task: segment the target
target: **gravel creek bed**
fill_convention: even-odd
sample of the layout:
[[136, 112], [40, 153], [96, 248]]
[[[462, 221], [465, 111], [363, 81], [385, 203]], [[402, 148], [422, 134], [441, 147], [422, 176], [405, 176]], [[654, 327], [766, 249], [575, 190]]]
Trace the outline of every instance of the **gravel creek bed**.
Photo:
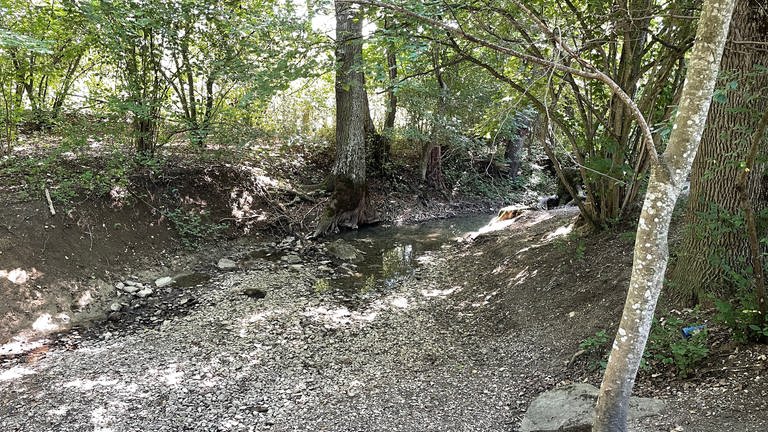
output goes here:
[[[418, 274], [390, 292], [378, 292], [352, 303], [338, 294], [315, 292], [312, 266], [287, 266], [265, 261], [261, 268], [220, 274], [201, 286], [185, 289], [179, 296], [195, 297], [195, 304], [186, 315], [168, 318], [158, 325], [129, 330], [96, 332], [96, 336], [82, 338], [73, 350], [50, 350], [40, 362], [6, 365], [0, 372], [0, 429], [4, 431], [69, 431], [290, 430], [313, 431], [510, 430], [519, 420], [511, 370], [489, 364], [475, 364], [480, 351], [461, 335], [440, 327], [427, 310], [443, 299], [442, 293], [452, 287], [431, 283]], [[261, 300], [241, 294], [245, 287], [259, 287], [268, 294]], [[429, 266], [440, 267], [442, 259], [437, 258]], [[420, 273], [433, 271], [427, 266]], [[76, 333], [63, 338], [78, 338]]]
[[[146, 304], [144, 314], [151, 318], [128, 325], [98, 326], [90, 331], [66, 333], [40, 360], [8, 360], [0, 364], [0, 430], [4, 432], [49, 431], [399, 431], [516, 431], [532, 397], [570, 379], [561, 359], [574, 348], [558, 346], [550, 336], [543, 337], [524, 324], [496, 335], [482, 332], [472, 325], [472, 308], [483, 302], [484, 291], [473, 292], [463, 245], [454, 244], [424, 255], [417, 272], [390, 289], [354, 295], [316, 289], [324, 267], [310, 260], [294, 265], [259, 259], [233, 272], [216, 272], [212, 279], [192, 287], [159, 289], [155, 295], [177, 303], [175, 314], [158, 315]], [[674, 419], [656, 419], [632, 426], [632, 431], [695, 430], [675, 428]], [[256, 288], [267, 294], [264, 298], [249, 297], [242, 293]], [[688, 396], [680, 393], [678, 404]], [[479, 304], [466, 300], [479, 297]], [[464, 258], [465, 267], [456, 265]]]

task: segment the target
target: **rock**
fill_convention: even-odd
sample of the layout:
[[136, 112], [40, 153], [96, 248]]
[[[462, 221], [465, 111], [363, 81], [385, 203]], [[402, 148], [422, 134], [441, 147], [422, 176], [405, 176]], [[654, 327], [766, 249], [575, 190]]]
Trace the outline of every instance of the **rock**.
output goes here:
[[172, 277], [175, 282], [175, 286], [181, 288], [195, 286], [200, 285], [210, 280], [212, 276], [202, 273], [180, 273]]
[[288, 264], [298, 264], [302, 262], [302, 259], [297, 255], [293, 254], [289, 254], [282, 257], [282, 260], [286, 262]]
[[261, 299], [266, 297], [266, 292], [258, 288], [253, 287], [249, 287], [244, 289], [243, 292], [244, 295], [257, 299]]
[[156, 287], [160, 288], [168, 286], [174, 283], [174, 279], [172, 277], [166, 276], [167, 277], [163, 277], [156, 279], [154, 283]]
[[228, 271], [237, 269], [238, 267], [236, 262], [230, 259], [224, 258], [223, 258], [218, 261], [217, 266], [220, 270]]
[[137, 296], [141, 298], [144, 298], [152, 294], [153, 292], [154, 291], [150, 288], [144, 288], [136, 293]]
[[143, 284], [139, 282], [132, 280], [126, 280], [125, 283], [126, 286], [132, 286], [139, 287], [139, 288], [143, 287]]
[[[582, 432], [590, 432], [594, 419], [594, 410], [599, 389], [589, 384], [579, 383], [545, 392], [538, 396], [531, 404], [521, 424], [520, 432], [554, 432], [559, 431]], [[665, 407], [665, 403], [657, 399], [632, 397], [630, 401], [629, 419], [637, 419], [660, 414]]]
[[326, 245], [326, 249], [328, 250], [329, 254], [339, 259], [346, 261], [350, 261], [354, 262], [362, 260], [362, 253], [353, 246], [343, 240], [339, 239]]
[[136, 286], [132, 285], [124, 285], [123, 289], [122, 290], [127, 293], [132, 294], [134, 294], [141, 290], [141, 287]]
[[110, 305], [110, 310], [113, 312], [119, 312], [121, 309], [122, 311], [122, 306], [120, 303], [114, 302]]
[[125, 284], [121, 282], [117, 282], [115, 285], [115, 288], [119, 290], [124, 290], [125, 286]]

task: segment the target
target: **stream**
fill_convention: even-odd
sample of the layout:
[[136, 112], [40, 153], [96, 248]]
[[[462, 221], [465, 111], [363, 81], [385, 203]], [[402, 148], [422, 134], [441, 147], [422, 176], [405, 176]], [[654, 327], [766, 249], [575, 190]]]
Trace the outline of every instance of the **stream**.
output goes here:
[[470, 232], [475, 231], [489, 222], [493, 216], [485, 215], [469, 216], [429, 221], [424, 223], [403, 225], [385, 224], [342, 233], [337, 237], [352, 245], [362, 253], [362, 259], [352, 265], [346, 264], [349, 274], [335, 277], [328, 283], [331, 289], [342, 291], [347, 294], [363, 294], [373, 291], [390, 289], [407, 277], [417, 273], [420, 264], [430, 259], [428, 253], [437, 250]]

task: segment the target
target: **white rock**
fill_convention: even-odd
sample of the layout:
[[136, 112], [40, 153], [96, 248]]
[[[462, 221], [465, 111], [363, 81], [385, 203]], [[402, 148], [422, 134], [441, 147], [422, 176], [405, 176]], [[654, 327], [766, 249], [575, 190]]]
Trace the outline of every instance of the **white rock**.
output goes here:
[[166, 276], [167, 277], [162, 277], [157, 279], [154, 283], [156, 287], [161, 288], [170, 285], [174, 283], [174, 279], [172, 277]]
[[153, 292], [154, 291], [150, 288], [144, 288], [136, 293], [137, 296], [143, 298], [144, 298], [152, 294]]
[[134, 294], [138, 292], [141, 288], [137, 286], [131, 285], [125, 285], [123, 289], [123, 291], [130, 294]]
[[122, 305], [120, 303], [116, 302], [115, 302], [110, 305], [110, 310], [114, 312], [117, 312], [121, 310], [122, 309]]
[[219, 269], [224, 270], [232, 270], [237, 269], [237, 263], [232, 260], [225, 258], [223, 258], [218, 261], [217, 266]]

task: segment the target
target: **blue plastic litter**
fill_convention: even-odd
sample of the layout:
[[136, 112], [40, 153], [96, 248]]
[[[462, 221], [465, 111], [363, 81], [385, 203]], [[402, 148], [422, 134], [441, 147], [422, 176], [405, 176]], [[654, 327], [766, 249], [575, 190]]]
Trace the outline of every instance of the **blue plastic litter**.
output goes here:
[[689, 339], [694, 335], [706, 328], [706, 325], [701, 324], [703, 325], [699, 325], [684, 327], [681, 331], [682, 335], [685, 339]]

